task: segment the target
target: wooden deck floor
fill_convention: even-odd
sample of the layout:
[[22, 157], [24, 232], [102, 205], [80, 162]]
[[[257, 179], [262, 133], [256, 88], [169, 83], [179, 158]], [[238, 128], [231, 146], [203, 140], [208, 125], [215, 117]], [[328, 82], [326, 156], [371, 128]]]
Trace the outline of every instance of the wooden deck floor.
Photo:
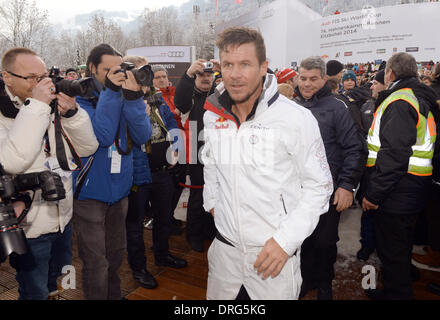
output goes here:
[[[144, 237], [147, 249], [147, 268], [156, 278], [159, 284], [157, 288], [152, 290], [141, 288], [132, 277], [130, 269], [125, 259], [120, 271], [122, 293], [130, 300], [205, 300], [208, 269], [206, 252], [200, 253], [193, 251], [186, 242], [184, 234], [179, 236], [172, 236], [170, 240], [170, 251], [176, 256], [185, 258], [188, 262], [188, 266], [183, 269], [174, 269], [155, 266], [150, 247], [152, 243], [150, 230], [145, 230]], [[334, 283], [334, 298], [340, 300], [367, 300], [361, 285], [362, 270], [363, 263], [351, 260], [343, 261], [344, 257], [339, 256], [337, 266], [345, 265], [344, 269], [336, 267], [336, 277]], [[15, 270], [9, 266], [8, 261], [0, 265], [0, 300], [14, 300], [18, 298], [17, 284], [15, 280]], [[440, 296], [431, 293], [426, 290], [426, 284], [433, 281], [440, 283], [440, 272], [436, 272], [421, 270], [421, 279], [414, 283], [415, 297], [420, 300], [440, 300]], [[77, 288], [63, 291], [60, 297], [64, 300], [83, 300], [81, 277], [81, 262], [78, 256], [76, 244], [74, 240], [73, 262], [76, 272], [76, 280]], [[316, 292], [311, 291], [304, 300], [312, 300], [316, 298]], [[209, 242], [205, 242], [205, 248], [209, 248]]]

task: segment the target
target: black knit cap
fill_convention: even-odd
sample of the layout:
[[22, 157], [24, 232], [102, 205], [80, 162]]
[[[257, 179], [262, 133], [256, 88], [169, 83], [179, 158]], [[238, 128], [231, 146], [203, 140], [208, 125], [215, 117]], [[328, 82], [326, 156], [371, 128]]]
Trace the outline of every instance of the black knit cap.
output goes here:
[[374, 79], [382, 84], [385, 84], [384, 80], [385, 72], [383, 68], [382, 70], [381, 70], [376, 74]]
[[76, 73], [78, 73], [76, 69], [72, 68], [68, 68], [65, 72], [66, 76], [69, 72], [73, 72], [72, 71]]
[[343, 64], [336, 60], [329, 60], [327, 63], [326, 68], [327, 66], [327, 74], [328, 76], [332, 76], [336, 75], [341, 72], [344, 68]]

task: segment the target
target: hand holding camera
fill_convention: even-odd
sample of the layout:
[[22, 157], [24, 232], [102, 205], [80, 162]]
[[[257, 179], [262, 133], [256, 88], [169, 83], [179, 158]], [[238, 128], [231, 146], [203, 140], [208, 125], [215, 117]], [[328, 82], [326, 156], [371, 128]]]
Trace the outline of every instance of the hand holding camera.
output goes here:
[[126, 78], [125, 73], [121, 72], [121, 67], [119, 66], [113, 66], [109, 71], [107, 75], [108, 80], [118, 87], [121, 87], [124, 82], [125, 82]]
[[127, 71], [126, 73], [127, 79], [123, 82], [122, 87], [124, 89], [136, 92], [140, 90], [141, 90], [141, 86], [137, 82], [135, 77], [131, 71]]
[[58, 95], [57, 93], [58, 105], [58, 109], [59, 113], [63, 116], [70, 110], [73, 110], [77, 108], [77, 106], [76, 101], [74, 97], [71, 97], [61, 92]]
[[47, 104], [49, 105], [56, 97], [55, 92], [56, 94], [56, 90], [54, 85], [51, 79], [49, 78], [45, 78], [42, 80], [33, 88], [32, 93], [32, 97], [37, 100]]
[[202, 59], [198, 59], [193, 63], [187, 71], [187, 75], [191, 78], [195, 77], [195, 75], [199, 73], [203, 73], [205, 69], [205, 64], [208, 63], [206, 60]]

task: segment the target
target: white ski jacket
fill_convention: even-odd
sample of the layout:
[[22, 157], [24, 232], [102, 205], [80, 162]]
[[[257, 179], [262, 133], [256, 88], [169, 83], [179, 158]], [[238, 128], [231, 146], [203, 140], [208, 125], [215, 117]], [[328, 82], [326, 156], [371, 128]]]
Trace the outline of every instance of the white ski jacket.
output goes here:
[[[56, 147], [54, 129], [54, 115], [50, 113], [49, 105], [34, 99], [29, 99], [28, 105], [23, 105], [18, 97], [13, 97], [9, 91], [5, 88], [7, 94], [16, 107], [20, 110], [15, 119], [6, 117], [0, 112], [0, 162], [8, 174], [16, 174], [40, 172], [48, 169], [48, 159], [56, 157]], [[72, 176], [67, 171], [62, 179], [66, 192], [66, 198], [58, 202], [46, 202], [41, 197], [41, 190], [37, 190], [30, 210], [22, 225], [27, 238], [36, 238], [43, 234], [58, 232], [62, 232], [72, 217], [73, 196], [72, 189]], [[61, 123], [66, 134], [80, 157], [88, 156], [94, 153], [98, 147], [98, 142], [95, 136], [88, 113], [78, 106], [78, 112], [70, 118], [62, 117]], [[47, 129], [51, 149], [50, 156], [45, 151], [44, 137]], [[65, 147], [67, 159], [73, 159], [67, 144], [63, 139]]]
[[202, 152], [202, 159], [204, 163], [204, 207], [207, 212], [215, 208], [215, 222], [218, 232], [236, 247], [246, 252], [248, 248], [263, 247], [272, 236], [288, 255], [292, 256], [300, 247], [302, 243], [315, 229], [320, 215], [328, 211], [329, 200], [333, 190], [333, 184], [318, 124], [311, 112], [278, 94], [276, 77], [268, 73], [254, 117], [238, 126], [237, 121], [219, 102], [219, 98], [226, 93], [223, 84], [219, 85], [214, 94], [209, 97], [205, 106], [207, 110], [204, 116], [204, 132], [205, 146]]

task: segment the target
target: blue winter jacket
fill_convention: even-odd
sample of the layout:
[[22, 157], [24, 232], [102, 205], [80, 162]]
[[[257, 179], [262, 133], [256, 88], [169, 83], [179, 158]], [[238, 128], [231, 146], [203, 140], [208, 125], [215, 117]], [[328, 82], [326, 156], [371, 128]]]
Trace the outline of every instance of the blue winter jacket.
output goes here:
[[[142, 151], [140, 146], [135, 145], [133, 148], [133, 163], [134, 171], [133, 169], [134, 181], [134, 185], [138, 186], [152, 183], [152, 178], [150, 170], [149, 163], [148, 155]], [[166, 127], [168, 131], [174, 129], [178, 130], [178, 126], [173, 114], [168, 106], [162, 98], [163, 104], [159, 107], [159, 111]], [[173, 142], [176, 146], [178, 140], [174, 138]], [[178, 146], [175, 147], [178, 149]]]
[[[122, 156], [120, 173], [116, 174], [111, 174], [111, 149], [117, 139], [122, 150], [127, 150], [127, 128], [133, 144], [133, 149], [135, 145], [141, 145], [149, 140], [152, 132], [151, 127], [150, 120], [145, 110], [146, 106], [142, 98], [130, 101], [123, 98], [121, 91], [117, 92], [105, 87], [99, 94], [95, 92], [98, 97], [98, 101], [95, 107], [89, 99], [78, 97], [77, 101], [81, 107], [87, 111], [91, 119], [95, 135], [99, 143], [99, 148], [93, 156], [94, 159], [90, 169], [85, 179], [78, 197], [79, 200], [91, 199], [100, 201], [110, 205], [116, 203], [128, 195], [133, 182], [133, 152]], [[87, 168], [86, 164], [90, 157], [82, 158], [84, 166], [82, 171], [74, 174], [74, 185], [75, 187], [77, 177]], [[118, 126], [119, 128], [119, 135], [117, 138]]]

